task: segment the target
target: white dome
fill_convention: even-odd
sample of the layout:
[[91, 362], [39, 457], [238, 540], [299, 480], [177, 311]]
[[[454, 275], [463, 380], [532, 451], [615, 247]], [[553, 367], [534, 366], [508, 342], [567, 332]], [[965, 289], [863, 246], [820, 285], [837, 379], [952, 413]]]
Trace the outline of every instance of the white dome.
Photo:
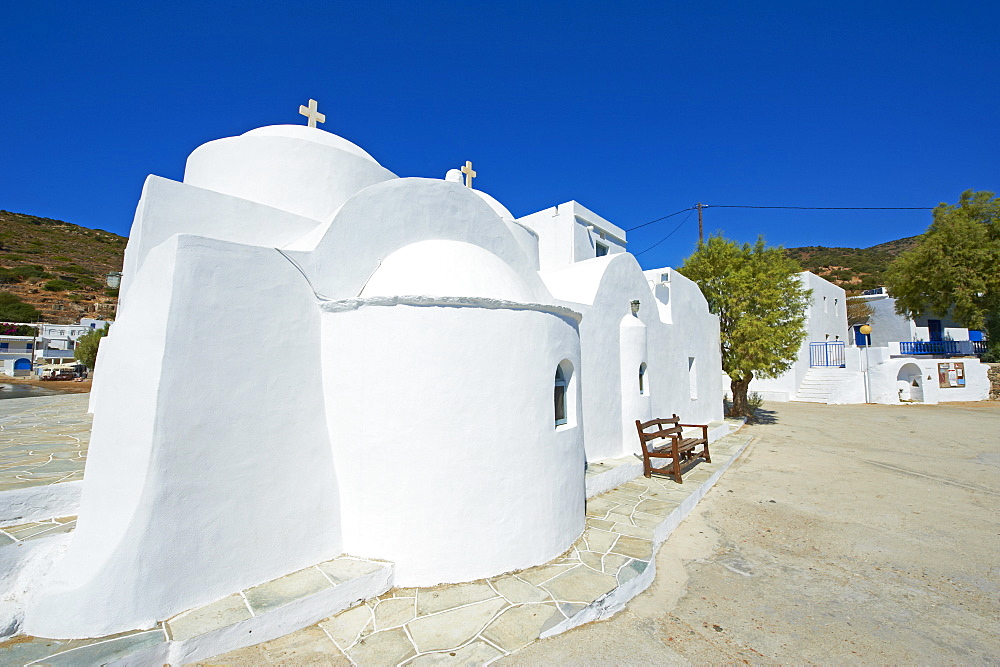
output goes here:
[[317, 128], [300, 125], [293, 125], [286, 124], [261, 127], [249, 131], [240, 136], [275, 136], [305, 140], [343, 150], [378, 164], [376, 160], [364, 150], [350, 141], [329, 132]]
[[451, 240], [429, 240], [411, 244], [397, 250], [384, 259], [369, 280], [360, 296], [364, 297], [409, 295], [479, 297], [520, 302], [534, 302], [530, 288], [520, 276], [502, 259], [477, 245]]
[[494, 211], [502, 219], [509, 221], [514, 221], [515, 219], [508, 209], [497, 200], [490, 195], [478, 190], [473, 189], [472, 191], [485, 201]]

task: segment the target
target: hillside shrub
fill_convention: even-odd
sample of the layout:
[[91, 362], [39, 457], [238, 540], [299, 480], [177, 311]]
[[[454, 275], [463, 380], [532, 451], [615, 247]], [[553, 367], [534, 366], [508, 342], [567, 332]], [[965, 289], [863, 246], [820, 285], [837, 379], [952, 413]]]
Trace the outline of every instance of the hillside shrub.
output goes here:
[[25, 303], [16, 295], [9, 292], [4, 292], [0, 291], [0, 320], [12, 322], [28, 322], [37, 321], [41, 318], [39, 311], [29, 304]]
[[87, 275], [92, 275], [92, 271], [76, 264], [72, 264], [56, 267], [61, 271], [74, 274]]
[[55, 280], [51, 280], [45, 283], [44, 288], [46, 291], [59, 292], [74, 288], [76, 286], [72, 283], [64, 280], [57, 279]]

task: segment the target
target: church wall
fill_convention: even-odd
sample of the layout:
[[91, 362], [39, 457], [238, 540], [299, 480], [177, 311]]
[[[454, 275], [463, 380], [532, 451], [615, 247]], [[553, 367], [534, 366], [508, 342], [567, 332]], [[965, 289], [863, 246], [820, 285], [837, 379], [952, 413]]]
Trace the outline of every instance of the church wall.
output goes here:
[[[545, 274], [546, 283], [556, 296], [568, 304], [582, 303], [584, 317], [580, 325], [583, 368], [581, 379], [584, 394], [585, 440], [588, 461], [617, 457], [639, 450], [634, 420], [646, 418], [646, 401], [650, 417], [667, 416], [675, 412], [688, 423], [701, 423], [722, 418], [721, 364], [718, 344], [718, 318], [708, 312], [706, 302], [695, 284], [679, 275], [671, 285], [675, 324], [665, 324], [660, 319], [660, 304], [651, 291], [646, 278], [633, 256], [620, 254], [582, 262], [561, 271]], [[631, 300], [641, 302], [637, 320], [645, 327], [648, 399], [638, 399], [638, 363], [632, 358], [630, 367], [624, 367], [624, 354], [622, 344], [629, 345], [628, 338], [622, 339], [622, 324], [631, 314]], [[692, 398], [688, 358], [695, 358], [697, 398]]]
[[657, 347], [666, 356], [662, 362], [670, 371], [668, 392], [652, 392], [654, 414], [666, 416], [676, 412], [685, 423], [706, 423], [724, 418], [722, 400], [724, 391], [722, 380], [719, 321], [717, 316], [709, 312], [707, 303], [696, 283], [672, 270], [656, 272], [669, 274], [669, 292], [673, 324], [660, 325]]
[[[67, 552], [26, 617], [25, 631], [48, 637], [90, 637], [147, 626], [182, 611], [337, 555], [341, 552], [337, 482], [326, 428], [320, 369], [315, 360], [319, 342], [319, 315], [313, 295], [298, 272], [275, 251], [181, 235], [155, 248], [134, 280], [132, 306], [117, 321], [102, 350], [106, 386], [94, 422], [78, 524]], [[260, 373], [253, 359], [271, 353], [266, 373]]]
[[[323, 359], [326, 405], [338, 471], [342, 481], [345, 550], [353, 555], [389, 559], [395, 563], [397, 584], [407, 586], [466, 581], [545, 562], [570, 547], [583, 529], [585, 492], [583, 439], [584, 418], [579, 389], [580, 352], [575, 320], [550, 312], [516, 306], [480, 307], [473, 305], [407, 305], [388, 298], [356, 300], [351, 309], [323, 314]], [[565, 426], [555, 426], [553, 407], [555, 367], [565, 360], [572, 364], [570, 418]]]
[[538, 236], [539, 267], [543, 271], [553, 270], [565, 267], [573, 263], [573, 228], [571, 223], [567, 221], [566, 216], [560, 215], [560, 208], [565, 208], [569, 204], [562, 205], [546, 209], [518, 219], [517, 222], [534, 231]]
[[118, 312], [122, 313], [127, 306], [130, 281], [139, 269], [149, 251], [174, 235], [183, 233], [253, 245], [283, 247], [318, 226], [317, 221], [242, 199], [151, 175], [146, 179], [126, 249]]

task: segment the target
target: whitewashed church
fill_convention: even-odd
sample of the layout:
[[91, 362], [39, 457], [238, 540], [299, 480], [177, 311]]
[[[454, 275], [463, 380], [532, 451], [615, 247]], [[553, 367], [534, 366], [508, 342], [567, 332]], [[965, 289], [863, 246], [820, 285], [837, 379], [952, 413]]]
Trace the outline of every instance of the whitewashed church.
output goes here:
[[[207, 143], [189, 155], [182, 183], [151, 175], [144, 184], [126, 252], [118, 320], [102, 348], [91, 406], [95, 418], [78, 524], [71, 543], [27, 608], [23, 631], [48, 638], [97, 636], [139, 627], [344, 553], [394, 562], [397, 586], [467, 581], [544, 563], [568, 549], [584, 529], [586, 463], [640, 451], [633, 422], [677, 413], [688, 423], [722, 419], [722, 383], [718, 323], [695, 284], [669, 269], [645, 272], [627, 251], [624, 231], [573, 201], [517, 219], [490, 195], [474, 189], [471, 163], [441, 179], [396, 177], [357, 145], [311, 126], [271, 126]], [[262, 368], [247, 367], [252, 356], [281, 360]]]

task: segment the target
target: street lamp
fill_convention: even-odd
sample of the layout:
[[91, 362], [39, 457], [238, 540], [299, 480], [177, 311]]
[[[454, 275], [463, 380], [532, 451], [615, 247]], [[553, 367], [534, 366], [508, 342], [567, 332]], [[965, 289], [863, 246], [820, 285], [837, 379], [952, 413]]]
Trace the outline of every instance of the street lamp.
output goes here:
[[864, 368], [864, 380], [866, 400], [866, 404], [871, 403], [870, 396], [870, 384], [868, 371], [869, 365], [868, 349], [870, 346], [870, 334], [872, 330], [871, 326], [866, 324], [859, 327], [859, 332], [865, 336], [864, 355], [865, 359]]

